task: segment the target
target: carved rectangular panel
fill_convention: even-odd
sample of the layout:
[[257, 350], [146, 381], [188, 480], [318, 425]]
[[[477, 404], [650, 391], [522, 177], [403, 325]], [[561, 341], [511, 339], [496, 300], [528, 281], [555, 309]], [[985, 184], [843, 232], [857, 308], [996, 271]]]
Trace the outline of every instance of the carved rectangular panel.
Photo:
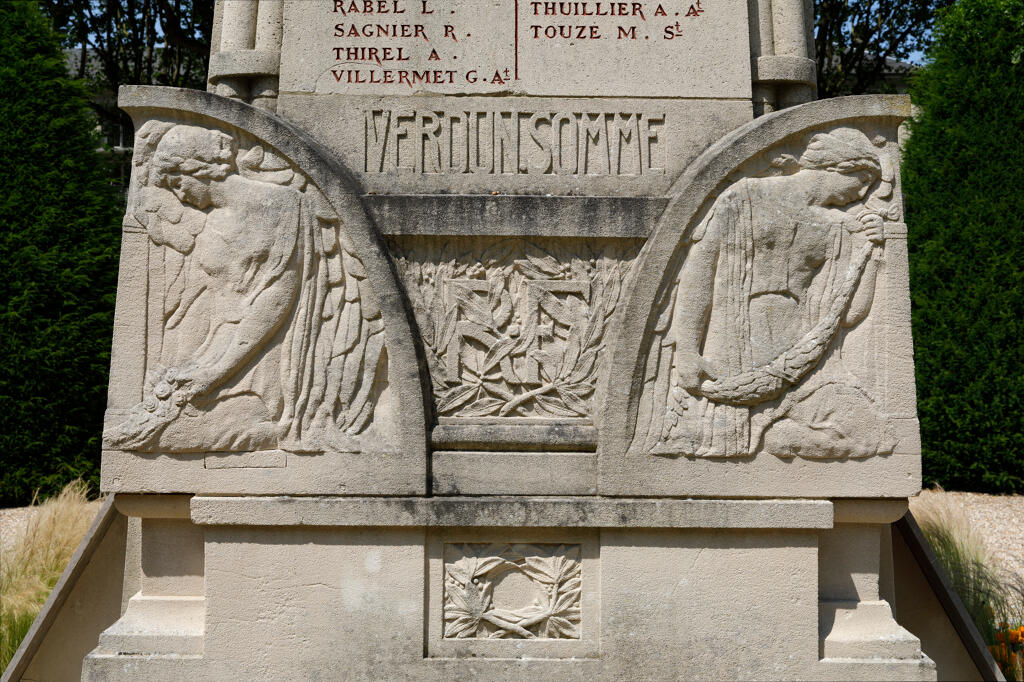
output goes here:
[[600, 625], [600, 584], [597, 530], [541, 528], [522, 529], [454, 528], [434, 530], [428, 538], [428, 578], [427, 657], [541, 658], [590, 657], [597, 656]]
[[[640, 243], [634, 240], [604, 239], [583, 243], [541, 238], [455, 238], [440, 242], [419, 236], [389, 239], [389, 245], [408, 292], [427, 355], [436, 413], [444, 427], [471, 427], [492, 426], [551, 431], [546, 442], [560, 433], [559, 429], [590, 426], [597, 409], [596, 395], [613, 314], [627, 289], [631, 264]], [[579, 451], [594, 448], [590, 440], [573, 445]], [[497, 429], [486, 440], [506, 442]]]
[[283, 91], [321, 94], [410, 96], [428, 94], [515, 95], [750, 98], [750, 70], [747, 3], [740, 0], [717, 0], [713, 3], [577, 3], [509, 2], [501, 0], [388, 0], [367, 4], [350, 0], [341, 2], [292, 1], [284, 4], [279, 86]]
[[465, 544], [444, 544], [444, 639], [474, 638], [545, 639], [580, 639], [582, 576], [579, 544], [500, 544], [469, 543]]

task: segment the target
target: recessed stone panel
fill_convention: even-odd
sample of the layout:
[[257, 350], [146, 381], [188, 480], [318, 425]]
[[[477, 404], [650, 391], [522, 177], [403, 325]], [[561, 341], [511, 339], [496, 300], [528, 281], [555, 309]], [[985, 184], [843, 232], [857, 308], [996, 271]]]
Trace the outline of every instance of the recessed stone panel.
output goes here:
[[694, 0], [690, 2], [621, 2], [593, 1], [551, 2], [524, 0], [290, 0], [285, 3], [280, 91], [360, 95], [463, 94], [518, 94], [564, 96], [661, 96], [699, 98], [750, 98], [750, 68], [746, 2], [742, 0]]
[[433, 658], [589, 658], [597, 655], [600, 629], [600, 574], [597, 530], [455, 528], [440, 530], [428, 536], [428, 573], [427, 656]]

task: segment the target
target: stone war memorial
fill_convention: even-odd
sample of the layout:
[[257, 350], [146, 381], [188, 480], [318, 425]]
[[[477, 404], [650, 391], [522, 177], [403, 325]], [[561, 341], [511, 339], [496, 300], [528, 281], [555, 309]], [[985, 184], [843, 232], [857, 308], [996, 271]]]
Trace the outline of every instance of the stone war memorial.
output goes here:
[[898, 137], [910, 100], [878, 95], [816, 100], [810, 3], [803, 0], [536, 1], [532, 0], [218, 0], [207, 91], [124, 86], [118, 102], [136, 123], [133, 171], [124, 226], [101, 481], [120, 515], [124, 581], [108, 621], [73, 664], [87, 680], [366, 679], [452, 680], [467, 679], [937, 679], [936, 659], [896, 614], [893, 531], [921, 482]]

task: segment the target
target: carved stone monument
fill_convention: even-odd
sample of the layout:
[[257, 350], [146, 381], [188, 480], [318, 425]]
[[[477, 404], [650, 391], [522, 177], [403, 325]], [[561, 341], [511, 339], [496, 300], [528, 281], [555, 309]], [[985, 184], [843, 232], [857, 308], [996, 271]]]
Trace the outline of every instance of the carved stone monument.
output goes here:
[[217, 0], [208, 92], [128, 86], [118, 98], [137, 126], [125, 223], [101, 482], [136, 529], [139, 587], [83, 664], [86, 679], [936, 679], [917, 638], [894, 620], [890, 528], [921, 483], [897, 134], [910, 102], [896, 95], [815, 100], [810, 3], [803, 0], [540, 1], [524, 0]]

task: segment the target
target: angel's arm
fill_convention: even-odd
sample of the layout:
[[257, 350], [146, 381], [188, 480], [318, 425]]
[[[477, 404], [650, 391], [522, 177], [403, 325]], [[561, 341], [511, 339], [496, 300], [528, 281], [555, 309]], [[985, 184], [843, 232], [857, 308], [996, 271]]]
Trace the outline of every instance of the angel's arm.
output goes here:
[[178, 252], [187, 255], [193, 250], [196, 236], [203, 230], [206, 219], [205, 213], [183, 206], [171, 192], [154, 187], [144, 187], [133, 214], [137, 221], [145, 227], [152, 241], [159, 246], [168, 246]]
[[290, 267], [246, 305], [226, 347], [217, 347], [217, 358], [207, 365], [200, 357], [191, 379], [190, 392], [194, 395], [201, 395], [217, 387], [232, 376], [239, 367], [250, 359], [281, 326], [287, 317], [299, 290], [299, 275], [294, 267]]
[[869, 260], [866, 264], [853, 297], [842, 320], [842, 326], [851, 327], [859, 323], [867, 316], [874, 298], [881, 251], [880, 245], [884, 242], [884, 223], [880, 217], [870, 213], [859, 221], [863, 224], [861, 235], [876, 245]]
[[702, 238], [691, 245], [681, 268], [670, 336], [676, 347], [676, 369], [682, 387], [694, 392], [700, 384], [700, 375], [703, 365], [700, 354], [708, 319], [712, 305], [716, 262], [718, 257], [718, 232], [717, 225], [720, 215], [712, 214], [709, 218]]

